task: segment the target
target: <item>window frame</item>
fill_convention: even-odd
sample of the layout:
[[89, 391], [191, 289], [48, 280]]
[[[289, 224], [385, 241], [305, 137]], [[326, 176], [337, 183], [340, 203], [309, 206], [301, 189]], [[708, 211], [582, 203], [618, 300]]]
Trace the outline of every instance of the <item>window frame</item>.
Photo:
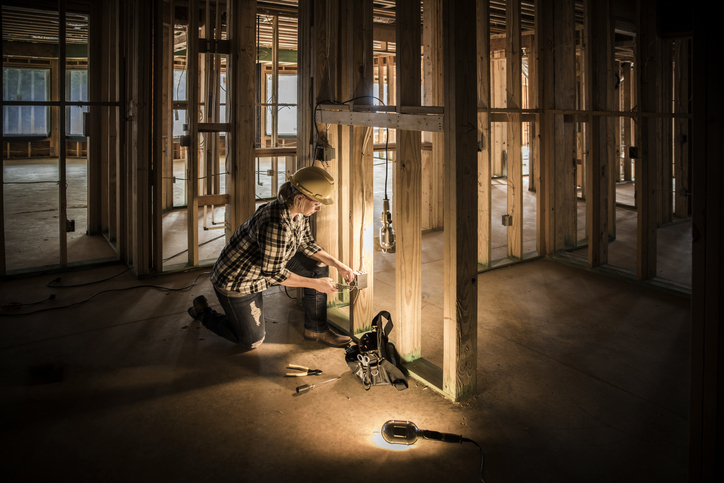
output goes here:
[[[3, 110], [13, 108], [19, 109], [25, 107], [45, 107], [46, 113], [46, 127], [47, 131], [45, 133], [31, 134], [26, 134], [22, 133], [16, 134], [4, 132], [5, 123], [7, 119], [7, 115], [3, 111], [3, 131], [2, 136], [8, 140], [7, 142], [29, 142], [42, 141], [50, 138], [52, 131], [52, 119], [51, 106], [40, 106], [32, 104], [19, 105], [15, 104], [11, 105], [3, 104]], [[27, 101], [30, 102], [50, 102], [52, 79], [51, 81], [52, 72], [50, 67], [30, 66], [3, 66], [3, 78], [5, 70], [14, 70], [37, 71], [46, 72], [45, 86], [46, 100], [42, 101]], [[3, 99], [4, 102], [16, 102], [9, 99]]]

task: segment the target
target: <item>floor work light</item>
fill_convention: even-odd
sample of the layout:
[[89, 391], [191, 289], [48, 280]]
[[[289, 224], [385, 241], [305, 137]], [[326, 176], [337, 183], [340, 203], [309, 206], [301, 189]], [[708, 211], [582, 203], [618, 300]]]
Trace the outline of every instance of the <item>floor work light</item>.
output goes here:
[[390, 444], [411, 445], [415, 444], [419, 438], [454, 443], [470, 442], [477, 446], [481, 454], [480, 479], [484, 481], [482, 476], [483, 472], [483, 456], [482, 449], [475, 441], [456, 434], [419, 429], [416, 424], [410, 421], [400, 420], [389, 420], [382, 425], [381, 432], [382, 436], [385, 441]]

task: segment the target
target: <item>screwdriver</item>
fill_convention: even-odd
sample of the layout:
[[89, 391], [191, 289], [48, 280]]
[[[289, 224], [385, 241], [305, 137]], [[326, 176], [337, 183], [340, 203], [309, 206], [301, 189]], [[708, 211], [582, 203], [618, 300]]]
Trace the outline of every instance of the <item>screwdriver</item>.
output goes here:
[[303, 393], [307, 392], [318, 385], [320, 385], [335, 381], [341, 378], [341, 376], [337, 377], [326, 381], [324, 381], [318, 384], [308, 385], [310, 384], [305, 384], [297, 387], [296, 390], [297, 393]]

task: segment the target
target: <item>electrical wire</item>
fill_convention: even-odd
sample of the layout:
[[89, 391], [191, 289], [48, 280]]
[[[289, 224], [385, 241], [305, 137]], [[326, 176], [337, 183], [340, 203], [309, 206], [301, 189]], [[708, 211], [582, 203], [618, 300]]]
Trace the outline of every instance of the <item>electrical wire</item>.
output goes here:
[[[0, 316], [10, 317], [30, 315], [43, 312], [67, 308], [77, 306], [87, 302], [100, 295], [105, 293], [118, 292], [141, 288], [152, 288], [160, 290], [173, 291], [183, 291], [195, 286], [199, 278], [203, 275], [212, 273], [210, 272], [203, 272], [197, 276], [192, 283], [184, 287], [179, 288], [167, 287], [149, 284], [136, 285], [123, 288], [105, 290], [98, 292], [83, 300], [61, 306], [47, 308], [36, 310], [31, 312], [17, 313], [12, 314], [8, 313], [0, 313]], [[52, 300], [50, 298], [46, 300]]]
[[466, 438], [462, 438], [462, 442], [469, 442], [474, 444], [479, 450], [481, 455], [480, 476], [480, 481], [484, 483], [483, 474], [484, 457], [482, 449], [478, 443], [470, 439]]
[[130, 267], [117, 274], [107, 278], [95, 281], [82, 283], [78, 284], [68, 285], [53, 285], [61, 281], [61, 276], [47, 283], [46, 286], [48, 287], [69, 288], [85, 286], [103, 282], [112, 279], [121, 275], [131, 270]]
[[[386, 106], [386, 105], [378, 96], [365, 95], [357, 96], [342, 102], [328, 99], [317, 102], [313, 111], [313, 122], [316, 134], [312, 152], [313, 159], [316, 158], [316, 153], [320, 138], [319, 126], [316, 121], [316, 115], [320, 105], [324, 104], [339, 105], [345, 105], [356, 100], [367, 98], [377, 100], [381, 105]], [[364, 244], [360, 242], [360, 271], [365, 272], [364, 248]], [[360, 229], [360, 240], [363, 240], [364, 229], [365, 205], [363, 202], [362, 211], [362, 223]], [[387, 129], [386, 150], [386, 162], [388, 162], [388, 153], [389, 129]], [[387, 174], [388, 170], [386, 165], [385, 198], [387, 200]], [[363, 180], [365, 175], [364, 170], [364, 163], [362, 163], [362, 174]], [[359, 294], [359, 289], [356, 290]]]
[[388, 148], [389, 136], [389, 128], [386, 128], [386, 132], [385, 155], [385, 184], [384, 188], [385, 196], [384, 200], [388, 200], [387, 186], [388, 184], [389, 162], [389, 152]]
[[0, 307], [0, 309], [5, 310], [15, 310], [20, 308], [24, 306], [36, 305], [51, 300], [55, 300], [55, 294], [51, 294], [49, 297], [41, 301], [25, 303], [21, 302], [11, 302]]
[[[219, 239], [226, 236], [227, 235], [223, 234], [219, 236], [211, 239], [199, 244], [198, 246], [200, 247]], [[188, 249], [184, 250], [162, 260], [165, 262], [182, 254], [188, 252]]]

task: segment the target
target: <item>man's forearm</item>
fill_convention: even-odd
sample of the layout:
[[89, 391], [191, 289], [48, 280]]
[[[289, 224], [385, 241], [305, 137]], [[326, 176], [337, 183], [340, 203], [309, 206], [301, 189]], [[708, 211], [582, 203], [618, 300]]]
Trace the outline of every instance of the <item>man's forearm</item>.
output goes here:
[[289, 277], [279, 284], [288, 287], [302, 287], [313, 288], [313, 279], [301, 276], [292, 272]]
[[312, 255], [310, 258], [317, 261], [336, 268], [339, 266], [340, 262], [334, 257], [324, 250], [321, 250]]

